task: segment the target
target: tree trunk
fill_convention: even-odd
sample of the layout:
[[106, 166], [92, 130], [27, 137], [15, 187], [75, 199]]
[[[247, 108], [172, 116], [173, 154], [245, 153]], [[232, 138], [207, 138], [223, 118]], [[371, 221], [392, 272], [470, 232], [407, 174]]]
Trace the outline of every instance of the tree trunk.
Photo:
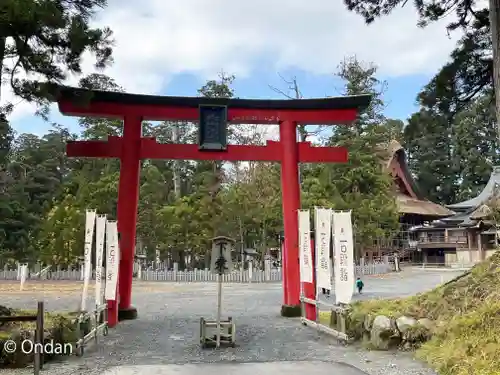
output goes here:
[[205, 252], [204, 262], [205, 268], [210, 268], [210, 263], [211, 249], [207, 249]]
[[[173, 165], [173, 174], [174, 190], [175, 198], [178, 199], [181, 197], [181, 178], [180, 173], [179, 162], [178, 160], [174, 160]], [[172, 131], [172, 142], [175, 144], [179, 143], [179, 125], [177, 124], [173, 124]]]
[[240, 254], [241, 268], [243, 271], [244, 267], [244, 231], [242, 219], [241, 220], [241, 215], [238, 215], [239, 234], [240, 238]]
[[[179, 270], [184, 271], [186, 268], [186, 254], [184, 250], [185, 249], [179, 249], [178, 252], [178, 264]], [[185, 246], [184, 243], [183, 246]]]
[[500, 0], [489, 0], [489, 8], [490, 28], [492, 36], [493, 56], [493, 79], [495, 91], [495, 101], [496, 117], [498, 132], [498, 136], [500, 139], [500, 58], [499, 54], [500, 50], [500, 18]]
[[265, 254], [267, 253], [267, 227], [265, 219], [262, 224], [261, 235], [261, 245], [260, 258], [263, 259]]
[[6, 45], [6, 38], [4, 37], [0, 37], [0, 104], [2, 95], [1, 90], [2, 75], [3, 69], [3, 63]]

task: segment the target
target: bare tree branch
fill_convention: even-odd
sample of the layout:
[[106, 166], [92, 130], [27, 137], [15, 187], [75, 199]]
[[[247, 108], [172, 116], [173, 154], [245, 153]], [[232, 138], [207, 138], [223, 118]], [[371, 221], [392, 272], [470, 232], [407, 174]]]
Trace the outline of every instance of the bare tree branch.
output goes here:
[[277, 73], [278, 75], [281, 79], [287, 86], [287, 90], [293, 92], [293, 96], [278, 88], [274, 86], [270, 85], [269, 86], [272, 90], [279, 94], [284, 96], [289, 99], [302, 99], [303, 97], [298, 85], [296, 76], [294, 76], [290, 81], [285, 78], [279, 73]]
[[283, 91], [271, 85], [268, 85], [269, 87], [270, 88], [277, 93], [284, 96], [289, 99], [294, 99], [293, 97], [287, 94]]
[[[293, 94], [290, 94], [281, 89], [271, 85], [268, 85], [273, 91], [289, 99], [303, 99], [303, 95], [300, 89], [296, 76], [290, 79], [287, 79], [282, 75], [278, 72], [277, 74], [281, 79], [287, 86], [287, 92], [293, 92]], [[307, 130], [305, 125], [300, 125], [298, 128], [301, 142], [307, 141], [307, 137], [312, 136], [316, 136], [325, 130], [327, 128], [323, 125], [319, 125], [317, 129], [313, 131]]]

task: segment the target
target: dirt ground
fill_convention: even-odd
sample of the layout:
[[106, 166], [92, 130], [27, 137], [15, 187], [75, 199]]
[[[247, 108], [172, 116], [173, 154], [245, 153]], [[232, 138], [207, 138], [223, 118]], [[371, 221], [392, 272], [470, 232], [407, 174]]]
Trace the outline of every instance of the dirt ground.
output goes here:
[[[59, 281], [50, 280], [44, 281], [27, 281], [21, 291], [19, 281], [0, 281], [0, 294], [6, 294], [25, 295], [33, 293], [42, 295], [61, 294], [70, 294], [81, 293], [83, 289], [83, 281], [67, 281], [63, 280]], [[159, 283], [147, 282], [134, 282], [133, 287], [134, 290], [149, 292], [160, 291], [176, 291], [193, 289], [193, 284]], [[94, 293], [95, 283], [91, 282], [89, 285], [89, 295]]]

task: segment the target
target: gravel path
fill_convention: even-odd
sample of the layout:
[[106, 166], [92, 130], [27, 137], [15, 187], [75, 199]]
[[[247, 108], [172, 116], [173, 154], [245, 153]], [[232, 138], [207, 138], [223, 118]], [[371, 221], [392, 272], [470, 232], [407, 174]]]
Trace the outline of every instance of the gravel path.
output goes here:
[[[97, 346], [88, 347], [83, 358], [72, 357], [64, 361], [47, 364], [44, 373], [52, 375], [73, 374], [89, 375], [134, 374], [160, 375], [181, 374], [233, 374], [237, 368], [241, 375], [269, 372], [294, 374], [289, 368], [301, 374], [313, 371], [317, 374], [356, 375], [364, 374], [377, 375], [433, 375], [434, 373], [404, 353], [370, 352], [354, 347], [345, 347], [333, 339], [310, 328], [302, 326], [297, 319], [286, 319], [279, 316], [281, 301], [281, 284], [235, 284], [225, 285], [223, 290], [224, 314], [234, 318], [237, 330], [237, 347], [218, 350], [202, 350], [199, 346], [199, 317], [213, 318], [216, 310], [216, 284], [201, 284], [141, 283], [134, 286], [133, 301], [139, 312], [139, 318], [134, 321], [122, 322], [117, 328], [110, 330], [110, 335]], [[383, 277], [365, 277], [366, 291], [361, 298], [386, 297], [415, 294], [457, 276], [455, 272], [440, 273], [435, 271], [407, 270], [399, 274], [393, 274]], [[12, 291], [3, 294], [0, 282], [1, 303], [14, 307], [31, 307], [37, 299], [44, 298], [49, 310], [74, 309], [79, 303], [78, 293], [73, 292], [62, 295], [55, 290], [36, 294]], [[11, 375], [31, 374], [33, 370], [23, 369], [19, 370], [0, 370]], [[246, 366], [233, 366], [242, 363]]]

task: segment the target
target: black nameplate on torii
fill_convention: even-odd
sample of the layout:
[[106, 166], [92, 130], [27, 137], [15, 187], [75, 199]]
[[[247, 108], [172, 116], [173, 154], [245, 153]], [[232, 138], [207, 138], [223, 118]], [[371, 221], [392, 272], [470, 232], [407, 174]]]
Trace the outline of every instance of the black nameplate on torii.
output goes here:
[[227, 151], [227, 122], [228, 118], [227, 113], [227, 106], [209, 105], [199, 105], [199, 151]]

